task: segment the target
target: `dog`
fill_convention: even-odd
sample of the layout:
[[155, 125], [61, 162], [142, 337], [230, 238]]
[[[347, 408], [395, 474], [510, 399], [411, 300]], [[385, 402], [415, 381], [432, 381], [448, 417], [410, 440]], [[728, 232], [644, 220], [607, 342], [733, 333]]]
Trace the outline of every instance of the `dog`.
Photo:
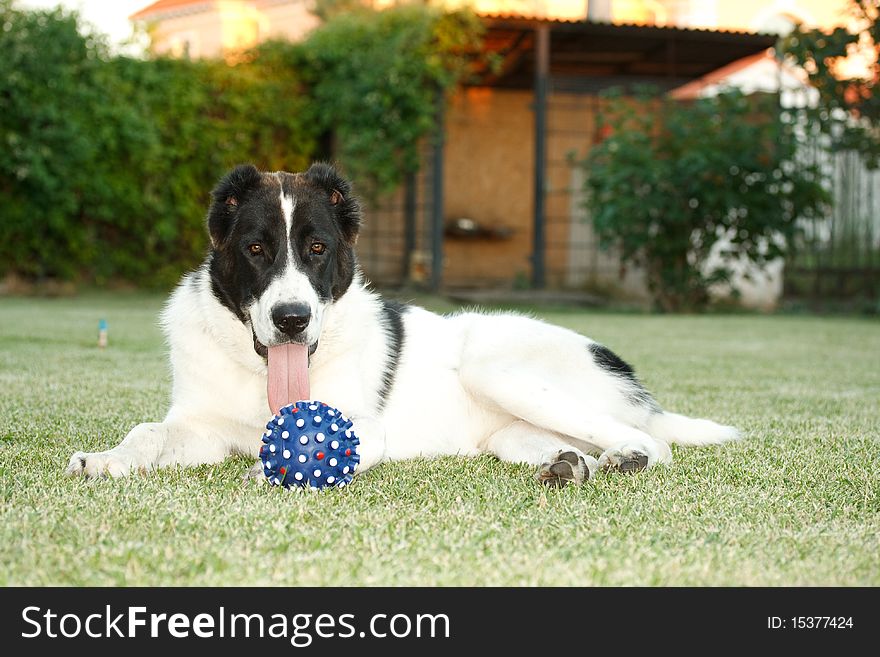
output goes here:
[[[669, 444], [706, 445], [738, 438], [736, 428], [664, 411], [640, 382], [631, 367], [607, 347], [572, 331], [515, 313], [463, 312], [445, 316], [385, 299], [369, 288], [357, 265], [355, 246], [363, 212], [349, 182], [330, 165], [318, 162], [302, 173], [262, 172], [252, 165], [240, 165], [216, 185], [206, 219], [212, 247], [200, 269], [185, 275], [165, 306], [161, 321], [169, 345], [173, 379], [171, 408], [162, 422], [137, 424], [118, 446], [104, 452], [72, 454], [66, 472], [71, 475], [120, 477], [137, 470], [216, 463], [234, 454], [257, 456], [265, 423], [275, 410], [267, 403], [267, 354], [270, 347], [287, 344], [307, 346], [312, 398], [331, 402], [349, 415], [361, 440], [359, 473], [383, 461], [422, 457], [492, 453], [502, 461], [535, 465], [539, 482], [556, 487], [588, 481], [601, 470], [630, 472], [672, 462]], [[258, 462], [251, 475], [262, 477]]]

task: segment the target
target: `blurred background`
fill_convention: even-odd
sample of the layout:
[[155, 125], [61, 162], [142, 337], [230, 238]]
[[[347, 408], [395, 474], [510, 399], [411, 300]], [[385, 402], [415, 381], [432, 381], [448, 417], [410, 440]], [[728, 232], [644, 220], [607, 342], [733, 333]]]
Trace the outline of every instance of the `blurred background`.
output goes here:
[[367, 278], [385, 289], [432, 291], [472, 300], [553, 298], [588, 304], [624, 303], [666, 311], [699, 310], [715, 306], [844, 308], [876, 313], [880, 307], [880, 192], [878, 120], [878, 4], [876, 0], [647, 0], [412, 2], [337, 0], [137, 0], [56, 2], [0, 0], [0, 289], [6, 293], [70, 293], [85, 287], [167, 288], [203, 259], [208, 244], [202, 223], [210, 189], [227, 168], [244, 161], [269, 170], [301, 170], [316, 158], [336, 161], [366, 200], [366, 225], [358, 246]]

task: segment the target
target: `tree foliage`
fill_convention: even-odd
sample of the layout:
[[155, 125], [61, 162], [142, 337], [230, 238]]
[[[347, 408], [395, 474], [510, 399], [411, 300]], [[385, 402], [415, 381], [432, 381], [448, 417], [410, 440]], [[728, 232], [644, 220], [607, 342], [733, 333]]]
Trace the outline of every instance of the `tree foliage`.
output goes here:
[[[433, 128], [437, 94], [449, 90], [465, 73], [480, 30], [469, 12], [445, 13], [426, 7], [400, 7], [381, 12], [336, 13], [301, 44], [265, 43], [231, 66], [221, 60], [158, 59], [144, 60], [112, 55], [102, 37], [85, 32], [76, 14], [61, 10], [20, 10], [8, 0], [0, 0], [0, 203], [0, 276], [11, 272], [34, 279], [57, 278], [103, 282], [117, 277], [148, 285], [166, 285], [202, 258], [206, 244], [203, 219], [209, 188], [226, 169], [245, 160], [268, 170], [302, 170], [316, 154], [335, 156], [358, 180], [370, 180], [375, 191], [387, 191], [417, 165], [417, 143]], [[319, 154], [319, 139], [331, 134], [336, 152]]]
[[445, 102], [445, 94], [467, 75], [472, 61], [478, 52], [482, 28], [474, 14], [468, 11], [445, 12], [435, 8], [417, 5], [402, 5], [382, 11], [360, 10], [332, 13], [332, 19], [316, 29], [302, 45], [295, 47], [305, 79], [310, 88], [318, 127], [325, 132], [332, 132], [335, 155], [351, 175], [361, 181], [369, 181], [375, 193], [389, 192], [401, 182], [404, 173], [417, 170], [419, 141], [435, 127], [438, 102]]
[[[800, 67], [807, 73], [811, 86], [817, 90], [820, 101], [813, 107], [805, 108], [806, 120], [830, 137], [830, 144], [834, 149], [858, 151], [863, 155], [867, 164], [873, 168], [880, 166], [880, 96], [876, 93], [880, 80], [880, 8], [876, 0], [850, 0], [850, 7], [854, 28], [838, 27], [828, 32], [818, 29], [807, 29], [801, 24], [781, 42], [780, 54], [785, 60]], [[843, 60], [860, 52], [866, 57], [868, 66], [863, 75], [847, 76], [840, 66]]]
[[710, 285], [732, 282], [733, 262], [742, 257], [760, 266], [781, 255], [796, 230], [796, 219], [819, 212], [828, 199], [813, 168], [794, 164], [795, 143], [791, 125], [779, 121], [775, 97], [748, 97], [732, 90], [714, 97], [685, 102], [645, 93], [634, 99], [610, 93], [599, 116], [600, 132], [609, 135], [592, 149], [582, 164], [587, 172], [586, 203], [602, 245], [619, 247], [623, 261], [642, 267], [646, 273], [648, 287], [659, 309], [667, 311], [702, 309], [708, 302]]
[[[105, 54], [105, 46], [97, 37], [80, 35], [75, 17], [60, 10], [48, 12], [18, 12], [6, 1], [0, 4], [0, 186], [1, 221], [0, 228], [0, 266], [15, 264], [29, 274], [68, 275], [63, 258], [87, 247], [87, 229], [74, 220], [80, 214], [83, 189], [89, 186], [89, 167], [99, 156], [108, 137], [94, 116], [96, 109], [104, 114], [106, 109], [93, 101], [93, 95], [100, 90], [100, 62]], [[48, 249], [61, 258], [59, 263], [49, 263]]]
[[91, 169], [96, 183], [88, 186], [83, 218], [93, 229], [93, 243], [98, 245], [101, 253], [87, 263], [88, 269], [99, 281], [115, 276], [138, 281], [168, 282], [176, 279], [182, 267], [190, 267], [202, 258], [206, 244], [203, 222], [211, 184], [228, 168], [248, 160], [267, 170], [300, 169], [307, 164], [314, 150], [315, 132], [304, 118], [301, 84], [289, 68], [270, 72], [260, 63], [230, 67], [222, 62], [163, 59], [144, 61], [116, 57], [104, 68], [112, 94], [103, 101], [116, 116], [103, 123], [113, 138]]
[[259, 60], [233, 68], [219, 61], [143, 60], [111, 56], [101, 37], [83, 33], [76, 14], [59, 9], [48, 11], [19, 11], [5, 1], [0, 6], [0, 139], [6, 148], [0, 149], [0, 275], [11, 271], [32, 278], [86, 279], [102, 282], [116, 276], [143, 284], [166, 284], [202, 258], [206, 241], [202, 224], [209, 186], [227, 168], [241, 161], [254, 161], [267, 168], [302, 168], [314, 151], [315, 131], [303, 118], [301, 84], [292, 67], [269, 71]]

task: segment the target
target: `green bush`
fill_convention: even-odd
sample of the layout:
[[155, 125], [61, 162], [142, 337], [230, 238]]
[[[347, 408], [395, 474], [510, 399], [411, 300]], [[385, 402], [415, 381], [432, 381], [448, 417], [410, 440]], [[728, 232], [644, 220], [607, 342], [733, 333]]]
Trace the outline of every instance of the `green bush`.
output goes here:
[[[423, 6], [396, 7], [385, 11], [335, 12], [300, 45], [278, 42], [262, 44], [233, 67], [220, 60], [134, 59], [111, 55], [101, 37], [84, 33], [75, 12], [14, 9], [10, 0], [0, 0], [0, 249], [0, 277], [11, 272], [33, 279], [55, 278], [103, 283], [118, 277], [143, 285], [166, 285], [202, 258], [207, 243], [202, 222], [211, 184], [228, 168], [245, 160], [265, 169], [302, 170], [316, 154], [335, 157], [369, 192], [386, 193], [418, 165], [418, 142], [434, 127], [437, 96], [450, 89], [464, 75], [477, 47], [480, 25], [470, 12], [446, 13]], [[319, 142], [335, 144], [318, 154]]]
[[97, 102], [96, 93], [99, 89], [100, 62], [105, 56], [105, 45], [97, 38], [80, 35], [75, 17], [58, 10], [47, 12], [20, 12], [12, 10], [9, 1], [0, 4], [0, 192], [2, 219], [0, 226], [0, 266], [5, 270], [15, 269], [26, 275], [70, 277], [75, 267], [75, 254], [88, 247], [86, 229], [80, 221], [83, 190], [89, 186], [91, 165], [100, 156], [106, 136], [104, 129], [96, 131], [96, 111], [106, 112]]
[[316, 131], [294, 66], [276, 68], [258, 57], [235, 67], [221, 61], [141, 60], [110, 56], [101, 38], [82, 33], [76, 15], [62, 11], [18, 11], [5, 0], [0, 5], [0, 142], [0, 246], [0, 276], [12, 272], [33, 279], [56, 278], [102, 282], [119, 277], [144, 285], [167, 285], [203, 257], [206, 243], [203, 219], [210, 186], [225, 170], [242, 161], [252, 161], [267, 169], [302, 169], [314, 153]]
[[92, 267], [100, 282], [114, 275], [130, 280], [166, 283], [179, 277], [181, 269], [193, 266], [203, 257], [207, 241], [203, 222], [210, 186], [226, 170], [240, 162], [251, 161], [268, 170], [300, 169], [307, 164], [315, 148], [314, 133], [304, 116], [301, 86], [288, 67], [268, 76], [259, 63], [231, 67], [222, 62], [162, 59], [143, 61], [118, 58], [110, 62], [110, 77], [117, 85], [117, 98], [126, 98], [123, 107], [134, 108], [130, 122], [140, 121], [139, 130], [114, 142], [103, 163], [98, 163], [102, 184], [89, 188], [89, 219], [103, 248], [115, 254], [111, 260], [106, 252]]
[[[835, 150], [848, 150], [860, 153], [866, 165], [872, 168], [880, 167], [880, 94], [877, 89], [880, 84], [880, 6], [876, 0], [849, 0], [850, 19], [848, 27], [837, 27], [830, 31], [811, 29], [798, 25], [794, 31], [783, 39], [778, 50], [783, 60], [798, 67], [805, 72], [811, 85], [818, 93], [818, 104], [803, 108], [804, 119], [830, 138], [830, 147]], [[875, 55], [864, 77], [844, 77], [837, 65], [857, 48]]]
[[314, 31], [302, 45], [293, 47], [313, 97], [317, 124], [323, 132], [332, 133], [335, 157], [343, 164], [348, 174], [369, 185], [368, 191], [379, 194], [393, 190], [408, 171], [415, 171], [419, 164], [419, 142], [435, 127], [438, 99], [445, 101], [444, 95], [468, 74], [469, 66], [479, 51], [482, 25], [473, 13], [467, 11], [447, 12], [426, 6], [402, 5], [379, 12], [368, 10], [329, 13], [330, 19]]
[[[797, 218], [815, 216], [829, 200], [815, 168], [796, 163], [793, 126], [780, 121], [775, 96], [747, 96], [734, 91], [685, 103], [663, 96], [644, 94], [634, 99], [611, 93], [606, 99], [599, 119], [601, 131], [609, 135], [592, 149], [582, 164], [586, 173], [586, 205], [602, 245], [619, 247], [623, 261], [645, 269], [648, 287], [658, 309], [668, 311], [701, 309], [709, 302], [708, 288], [715, 283], [731, 283], [732, 263], [741, 256], [760, 266], [781, 255], [797, 229]], [[717, 242], [721, 242], [718, 260], [708, 258]]]

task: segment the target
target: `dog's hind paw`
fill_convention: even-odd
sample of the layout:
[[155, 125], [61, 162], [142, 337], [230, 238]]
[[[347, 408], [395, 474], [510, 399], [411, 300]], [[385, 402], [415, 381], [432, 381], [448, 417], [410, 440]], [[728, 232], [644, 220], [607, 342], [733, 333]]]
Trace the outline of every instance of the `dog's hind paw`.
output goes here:
[[550, 487], [562, 487], [568, 484], [580, 485], [592, 477], [598, 466], [597, 461], [591, 457], [583, 455], [571, 450], [562, 450], [556, 454], [552, 461], [541, 465], [536, 476], [541, 483]]
[[646, 469], [649, 465], [649, 456], [642, 452], [632, 449], [608, 449], [599, 457], [599, 464], [602, 469], [606, 471], [613, 471], [627, 473], [631, 473]]

